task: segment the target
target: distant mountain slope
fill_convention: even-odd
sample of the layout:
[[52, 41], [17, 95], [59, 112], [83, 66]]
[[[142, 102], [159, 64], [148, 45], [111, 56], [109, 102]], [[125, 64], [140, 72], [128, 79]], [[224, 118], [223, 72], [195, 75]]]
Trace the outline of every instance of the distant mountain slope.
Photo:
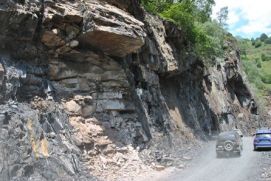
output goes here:
[[260, 41], [260, 38], [256, 39], [257, 40], [239, 39], [239, 40], [244, 68], [248, 76], [249, 81], [255, 86], [258, 96], [261, 97], [271, 95], [271, 44], [265, 43], [264, 41]]
[[271, 37], [261, 40], [262, 35], [261, 37], [254, 39], [250, 40], [246, 39], [239, 39], [239, 43], [241, 50], [241, 57], [243, 65], [249, 81], [254, 88], [258, 98], [259, 98], [262, 105], [263, 110], [267, 112], [265, 120], [271, 120], [271, 43], [270, 41]]

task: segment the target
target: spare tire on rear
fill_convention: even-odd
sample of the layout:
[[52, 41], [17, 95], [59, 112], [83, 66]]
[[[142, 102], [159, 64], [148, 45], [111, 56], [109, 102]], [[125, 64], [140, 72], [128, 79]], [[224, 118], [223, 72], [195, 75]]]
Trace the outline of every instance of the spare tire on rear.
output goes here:
[[226, 141], [224, 144], [224, 149], [227, 151], [233, 151], [234, 147], [234, 143], [231, 141]]

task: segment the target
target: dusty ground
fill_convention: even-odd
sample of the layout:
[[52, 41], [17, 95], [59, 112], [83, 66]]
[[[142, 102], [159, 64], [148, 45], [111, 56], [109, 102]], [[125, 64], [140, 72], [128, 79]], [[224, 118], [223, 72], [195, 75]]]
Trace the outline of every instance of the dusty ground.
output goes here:
[[261, 165], [261, 171], [260, 178], [265, 181], [271, 181], [271, 152], [262, 152], [261, 154], [261, 158], [258, 163]]
[[225, 181], [271, 181], [271, 151], [263, 151], [257, 152], [253, 151], [253, 147], [252, 142], [253, 138], [244, 138], [244, 150], [241, 157], [225, 158], [217, 159], [215, 152], [215, 142], [213, 141], [207, 143], [197, 157], [191, 161], [185, 169], [168, 168], [161, 172], [157, 173], [150, 173], [149, 176], [140, 180], [149, 180], [149, 179], [157, 181], [176, 181], [180, 180], [185, 181], [218, 181], [216, 180]]

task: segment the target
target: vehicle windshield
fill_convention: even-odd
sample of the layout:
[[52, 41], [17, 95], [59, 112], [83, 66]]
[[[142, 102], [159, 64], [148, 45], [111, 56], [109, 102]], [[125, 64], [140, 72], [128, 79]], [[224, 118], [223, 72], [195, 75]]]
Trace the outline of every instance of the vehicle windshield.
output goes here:
[[218, 138], [218, 141], [228, 140], [226, 139], [234, 140], [235, 139], [235, 135], [230, 133], [222, 133], [224, 134], [220, 134]]
[[256, 134], [256, 138], [271, 138], [271, 133], [264, 133], [262, 134]]

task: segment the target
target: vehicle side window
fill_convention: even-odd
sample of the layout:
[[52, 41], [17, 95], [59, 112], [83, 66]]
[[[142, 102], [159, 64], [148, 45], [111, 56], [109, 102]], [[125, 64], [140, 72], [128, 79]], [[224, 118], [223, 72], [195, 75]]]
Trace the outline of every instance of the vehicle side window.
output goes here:
[[256, 137], [259, 138], [271, 138], [271, 134], [265, 133], [263, 134], [256, 134]]

